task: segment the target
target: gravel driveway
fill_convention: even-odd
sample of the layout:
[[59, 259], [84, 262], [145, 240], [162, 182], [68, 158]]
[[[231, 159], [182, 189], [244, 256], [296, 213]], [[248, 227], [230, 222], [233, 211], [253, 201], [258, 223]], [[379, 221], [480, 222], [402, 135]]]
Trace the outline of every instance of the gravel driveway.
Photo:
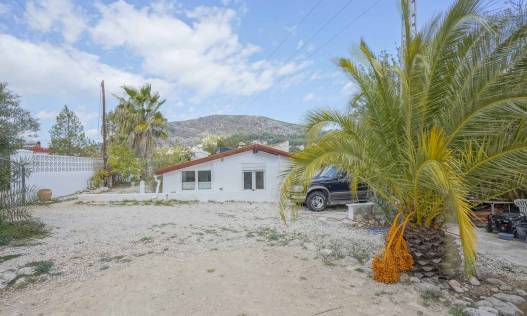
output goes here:
[[21, 283], [18, 288], [1, 292], [0, 314], [15, 315], [51, 314], [120, 315], [168, 314], [229, 315], [312, 315], [319, 313], [330, 315], [355, 315], [446, 314], [446, 307], [440, 303], [423, 302], [412, 286], [407, 284], [387, 286], [371, 281], [368, 259], [382, 248], [383, 240], [381, 235], [359, 228], [346, 220], [343, 210], [321, 213], [301, 212], [298, 221], [287, 227], [280, 222], [276, 205], [260, 203], [185, 203], [170, 205], [135, 205], [131, 202], [124, 205], [85, 205], [71, 201], [38, 208], [33, 214], [51, 227], [51, 234], [46, 238], [33, 241], [27, 246], [0, 248], [0, 256], [17, 253], [22, 256], [0, 263], [0, 271], [14, 271], [31, 262], [44, 260], [53, 262], [53, 269], [36, 283]]

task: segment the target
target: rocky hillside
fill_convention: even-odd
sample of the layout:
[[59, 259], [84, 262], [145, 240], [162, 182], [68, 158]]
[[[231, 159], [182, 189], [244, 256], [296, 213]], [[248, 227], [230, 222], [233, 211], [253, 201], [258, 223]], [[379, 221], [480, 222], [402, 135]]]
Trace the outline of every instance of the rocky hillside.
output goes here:
[[304, 133], [304, 128], [300, 125], [281, 121], [262, 116], [240, 115], [212, 115], [189, 120], [169, 122], [169, 142], [178, 142], [185, 145], [193, 145], [198, 143], [204, 137], [208, 135], [219, 135], [226, 136], [238, 134], [272, 134], [295, 137]]

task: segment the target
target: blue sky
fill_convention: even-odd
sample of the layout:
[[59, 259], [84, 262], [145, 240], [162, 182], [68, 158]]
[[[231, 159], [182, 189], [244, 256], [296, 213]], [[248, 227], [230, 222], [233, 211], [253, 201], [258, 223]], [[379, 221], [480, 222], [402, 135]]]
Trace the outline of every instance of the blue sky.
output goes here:
[[[162, 110], [169, 121], [186, 119], [213, 114], [241, 114], [262, 115], [290, 122], [302, 122], [307, 111], [319, 107], [344, 107], [355, 87], [334, 64], [335, 58], [352, 55], [362, 37], [377, 52], [383, 50], [394, 53], [400, 39], [400, 9], [397, 0], [318, 0], [256, 1], [242, 0], [194, 1], [86, 1], [52, 0], [40, 1], [6, 0], [0, 3], [0, 80], [8, 82], [10, 89], [20, 96], [22, 106], [31, 111], [41, 124], [39, 138], [45, 145], [49, 140], [49, 129], [62, 105], [67, 104], [77, 112], [89, 137], [97, 140], [100, 123], [100, 80], [106, 81], [109, 109], [115, 107], [115, 94], [120, 94], [121, 85], [140, 85], [148, 81], [167, 101]], [[453, 1], [417, 0], [417, 21], [419, 25], [446, 9]], [[313, 36], [329, 19], [336, 15], [317, 35]], [[311, 14], [304, 16], [316, 5]], [[501, 4], [494, 2], [493, 9]]]

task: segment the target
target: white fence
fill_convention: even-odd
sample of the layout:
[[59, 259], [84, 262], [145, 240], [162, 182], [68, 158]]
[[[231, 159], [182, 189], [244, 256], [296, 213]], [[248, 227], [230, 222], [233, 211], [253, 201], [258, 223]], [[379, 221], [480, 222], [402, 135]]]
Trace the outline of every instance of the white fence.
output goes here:
[[54, 198], [72, 194], [87, 189], [89, 185], [89, 180], [97, 169], [102, 167], [102, 160], [84, 157], [62, 156], [56, 155], [36, 154], [28, 150], [19, 150], [13, 155], [12, 159], [16, 161], [22, 161], [26, 163], [29, 169], [30, 174], [26, 181], [26, 185], [34, 187], [36, 190], [43, 189], [51, 189]]

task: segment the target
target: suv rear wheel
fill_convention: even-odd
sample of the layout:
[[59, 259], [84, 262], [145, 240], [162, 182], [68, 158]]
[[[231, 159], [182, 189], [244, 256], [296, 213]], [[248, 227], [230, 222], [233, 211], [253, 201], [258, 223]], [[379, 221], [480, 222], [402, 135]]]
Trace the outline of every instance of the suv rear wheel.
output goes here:
[[326, 194], [320, 191], [315, 191], [311, 193], [310, 193], [307, 198], [306, 200], [306, 204], [309, 209], [316, 212], [322, 211], [326, 208], [328, 200]]

